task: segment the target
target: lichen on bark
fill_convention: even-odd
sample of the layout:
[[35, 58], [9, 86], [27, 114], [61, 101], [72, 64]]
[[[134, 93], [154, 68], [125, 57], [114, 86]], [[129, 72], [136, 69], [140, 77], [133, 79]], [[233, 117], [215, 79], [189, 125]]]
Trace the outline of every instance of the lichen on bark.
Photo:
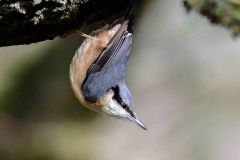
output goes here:
[[10, 0], [0, 0], [0, 46], [16, 45], [21, 44], [27, 44], [44, 40], [48, 39], [52, 39], [57, 36], [65, 35], [83, 24], [87, 24], [96, 21], [102, 20], [108, 17], [117, 16], [125, 8], [129, 2], [128, 0], [115, 1], [109, 0]]

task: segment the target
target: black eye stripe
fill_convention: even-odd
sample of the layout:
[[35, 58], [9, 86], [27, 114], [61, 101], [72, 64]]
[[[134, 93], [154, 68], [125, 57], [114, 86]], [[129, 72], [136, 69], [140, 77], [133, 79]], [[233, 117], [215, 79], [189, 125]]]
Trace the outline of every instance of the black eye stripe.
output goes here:
[[119, 87], [117, 86], [115, 87], [112, 88], [112, 89], [114, 92], [113, 100], [114, 98], [118, 103], [122, 105], [124, 103], [121, 98], [119, 94]]
[[114, 93], [113, 99], [114, 99], [121, 105], [123, 109], [129, 113], [132, 117], [136, 117], [135, 116], [128, 106], [128, 105], [124, 103], [124, 102], [121, 98], [119, 94], [119, 87], [117, 86], [111, 89], [115, 92]]

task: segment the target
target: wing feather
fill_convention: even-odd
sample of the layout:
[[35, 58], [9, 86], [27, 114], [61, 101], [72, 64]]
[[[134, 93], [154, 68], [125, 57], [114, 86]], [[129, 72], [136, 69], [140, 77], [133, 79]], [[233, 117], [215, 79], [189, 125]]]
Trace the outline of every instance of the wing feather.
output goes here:
[[105, 68], [110, 65], [111, 65], [112, 62], [117, 55], [117, 54], [121, 54], [118, 51], [121, 46], [123, 42], [125, 37], [126, 37], [128, 33], [127, 30], [127, 26], [128, 22], [127, 20], [123, 22], [123, 23], [117, 32], [109, 43], [106, 49], [104, 49], [100, 55], [100, 56], [96, 61], [96, 62], [92, 64], [88, 70], [87, 75], [87, 76], [94, 73], [101, 71], [101, 69]]
[[116, 48], [112, 48], [111, 52], [112, 54], [106, 62], [101, 68], [99, 71], [96, 67], [96, 65], [92, 70], [82, 87], [82, 90], [87, 101], [94, 101], [100, 98], [110, 89], [115, 86], [120, 82], [124, 80], [127, 67], [128, 60], [131, 48], [132, 39], [132, 35], [133, 34], [129, 33], [127, 35], [122, 37]]

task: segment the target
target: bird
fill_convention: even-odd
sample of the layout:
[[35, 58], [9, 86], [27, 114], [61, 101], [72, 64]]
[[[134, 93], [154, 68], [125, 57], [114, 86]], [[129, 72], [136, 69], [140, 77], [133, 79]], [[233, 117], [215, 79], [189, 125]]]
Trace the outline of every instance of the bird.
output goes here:
[[127, 71], [128, 62], [132, 45], [133, 33], [133, 21], [139, 1], [140, 0], [131, 0], [125, 16], [122, 19], [112, 23], [94, 31], [89, 35], [82, 33], [81, 34], [85, 39], [81, 45], [77, 50], [71, 62], [69, 74], [71, 86], [75, 95], [82, 105], [94, 111], [102, 113], [112, 117], [129, 120], [133, 122], [143, 129], [148, 130], [140, 120], [134, 110], [134, 105], [131, 93], [125, 82], [125, 75]]

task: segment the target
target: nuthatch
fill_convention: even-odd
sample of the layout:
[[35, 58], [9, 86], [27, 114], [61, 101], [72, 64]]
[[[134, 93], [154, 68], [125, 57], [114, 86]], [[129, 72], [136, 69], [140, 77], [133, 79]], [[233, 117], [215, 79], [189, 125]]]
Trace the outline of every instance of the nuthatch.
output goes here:
[[76, 96], [84, 106], [94, 111], [101, 112], [114, 117], [123, 119], [127, 119], [135, 123], [142, 128], [146, 130], [146, 128], [136, 115], [134, 108], [133, 100], [130, 92], [124, 80], [127, 68], [127, 65], [132, 43], [133, 19], [137, 6], [138, 0], [131, 0], [130, 6], [126, 15], [121, 22], [112, 24], [112, 25], [101, 28], [89, 34], [91, 35], [81, 34], [86, 38], [73, 57], [70, 67], [70, 80], [72, 88]]

